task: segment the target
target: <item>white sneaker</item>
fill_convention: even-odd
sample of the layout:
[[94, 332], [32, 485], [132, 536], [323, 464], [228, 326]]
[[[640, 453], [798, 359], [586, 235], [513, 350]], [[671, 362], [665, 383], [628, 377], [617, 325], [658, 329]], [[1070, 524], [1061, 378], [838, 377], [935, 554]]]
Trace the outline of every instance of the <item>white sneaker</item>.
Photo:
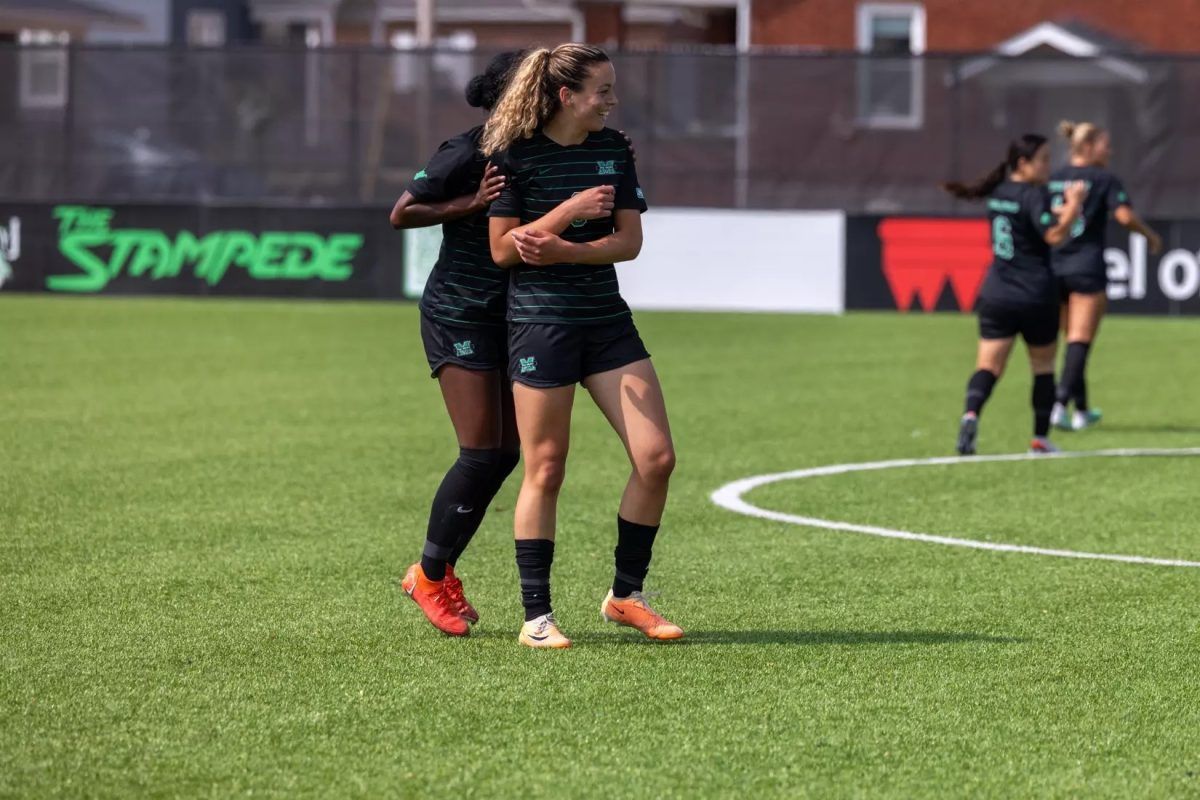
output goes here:
[[1074, 430], [1072, 422], [1068, 417], [1067, 407], [1064, 404], [1056, 402], [1053, 407], [1050, 419], [1050, 424], [1054, 427], [1064, 430]]
[[534, 648], [549, 648], [553, 649], [570, 648], [571, 642], [558, 629], [553, 613], [549, 613], [525, 622], [519, 635], [519, 642], [526, 646]]

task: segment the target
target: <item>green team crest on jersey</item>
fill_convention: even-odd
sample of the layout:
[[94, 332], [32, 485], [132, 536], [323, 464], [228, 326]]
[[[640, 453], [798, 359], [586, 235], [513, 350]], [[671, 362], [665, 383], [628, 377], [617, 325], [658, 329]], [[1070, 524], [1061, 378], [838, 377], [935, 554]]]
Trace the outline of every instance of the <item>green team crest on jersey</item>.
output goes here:
[[608, 160], [606, 161], [598, 161], [597, 164], [598, 174], [605, 175], [613, 175], [617, 174], [615, 164], [615, 160]]
[[536, 358], [533, 356], [527, 357], [519, 358], [519, 369], [522, 374], [532, 372], [537, 369], [537, 365]]
[[454, 342], [453, 345], [456, 356], [461, 357], [472, 355], [475, 353], [472, 341], [468, 340], [460, 342]]

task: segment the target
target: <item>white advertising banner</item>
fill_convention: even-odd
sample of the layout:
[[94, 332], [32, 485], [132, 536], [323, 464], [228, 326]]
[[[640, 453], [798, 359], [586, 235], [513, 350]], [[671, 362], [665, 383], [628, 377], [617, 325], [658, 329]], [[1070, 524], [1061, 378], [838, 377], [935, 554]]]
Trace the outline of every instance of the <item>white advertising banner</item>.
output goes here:
[[[643, 216], [644, 244], [638, 260], [617, 266], [622, 294], [634, 309], [841, 313], [844, 308], [843, 276], [845, 215], [841, 212], [788, 212], [655, 208]], [[405, 296], [419, 298], [440, 246], [440, 227], [405, 231]]]
[[845, 216], [842, 212], [786, 212], [695, 209], [653, 209], [643, 216], [644, 244], [638, 260], [617, 266], [622, 294], [634, 309], [838, 313], [844, 310], [843, 276], [844, 272]]

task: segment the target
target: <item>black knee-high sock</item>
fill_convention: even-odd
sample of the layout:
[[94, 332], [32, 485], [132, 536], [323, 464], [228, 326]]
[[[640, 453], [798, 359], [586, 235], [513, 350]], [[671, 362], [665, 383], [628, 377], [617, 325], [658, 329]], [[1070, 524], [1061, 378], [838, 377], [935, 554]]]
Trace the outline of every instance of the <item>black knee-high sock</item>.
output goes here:
[[1052, 410], [1055, 399], [1055, 386], [1053, 373], [1035, 375], [1032, 392], [1032, 405], [1034, 413], [1034, 436], [1039, 437], [1044, 437], [1048, 435]]
[[1075, 408], [1080, 411], [1087, 411], [1089, 407], [1086, 376], [1088, 360], [1089, 361], [1091, 342], [1079, 342], [1079, 347], [1082, 352], [1079, 372], [1073, 392], [1073, 399], [1075, 404]]
[[472, 525], [464, 526], [451, 550], [450, 555], [447, 560], [451, 566], [455, 566], [481, 524], [487, 509], [503, 484], [520, 460], [519, 451], [496, 450], [492, 470], [487, 485], [481, 489], [476, 510], [478, 520]]
[[1068, 342], [1064, 360], [1062, 374], [1055, 397], [1059, 403], [1065, 404], [1074, 399], [1077, 410], [1087, 410], [1087, 398], [1085, 372], [1090, 346], [1089, 342]]
[[516, 541], [516, 557], [526, 622], [545, 614], [551, 613], [550, 573], [554, 554], [554, 541], [541, 539], [517, 540]]
[[628, 521], [618, 516], [617, 520], [618, 536], [618, 543], [614, 551], [615, 573], [612, 589], [615, 597], [628, 597], [633, 591], [641, 591], [651, 561], [653, 544], [660, 526], [644, 525]]
[[459, 458], [446, 474], [433, 500], [421, 563], [422, 569], [429, 580], [442, 580], [445, 575], [445, 565], [453, 554], [457, 543], [468, 530], [472, 535], [478, 527], [494, 492], [488, 494], [500, 450], [460, 448]]
[[990, 371], [981, 369], [973, 373], [967, 385], [965, 411], [978, 415], [989, 398], [998, 379], [997, 375]]

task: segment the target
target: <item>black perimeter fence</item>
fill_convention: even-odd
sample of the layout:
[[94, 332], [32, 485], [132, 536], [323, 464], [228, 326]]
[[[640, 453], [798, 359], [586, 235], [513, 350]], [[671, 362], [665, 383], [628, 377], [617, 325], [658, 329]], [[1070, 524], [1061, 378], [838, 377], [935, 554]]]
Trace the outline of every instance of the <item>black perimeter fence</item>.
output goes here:
[[[704, 52], [626, 52], [615, 56], [620, 103], [615, 122], [634, 139], [642, 182], [654, 206], [838, 209], [853, 213], [952, 213], [965, 210], [936, 188], [937, 181], [983, 173], [1002, 157], [1008, 138], [1031, 130], [1051, 135], [1060, 118], [1092, 120], [1112, 131], [1115, 147], [1113, 168], [1124, 180], [1137, 206], [1153, 216], [1192, 216], [1200, 202], [1200, 59], [1113, 55], [1096, 58], [967, 56], [914, 58], [708, 51]], [[186, 202], [323, 206], [390, 204], [442, 140], [483, 120], [480, 112], [465, 105], [462, 88], [491, 56], [490, 52], [248, 48], [213, 49], [73, 47], [60, 49], [0, 48], [0, 200], [17, 201]], [[1065, 157], [1059, 141], [1054, 158]]]

